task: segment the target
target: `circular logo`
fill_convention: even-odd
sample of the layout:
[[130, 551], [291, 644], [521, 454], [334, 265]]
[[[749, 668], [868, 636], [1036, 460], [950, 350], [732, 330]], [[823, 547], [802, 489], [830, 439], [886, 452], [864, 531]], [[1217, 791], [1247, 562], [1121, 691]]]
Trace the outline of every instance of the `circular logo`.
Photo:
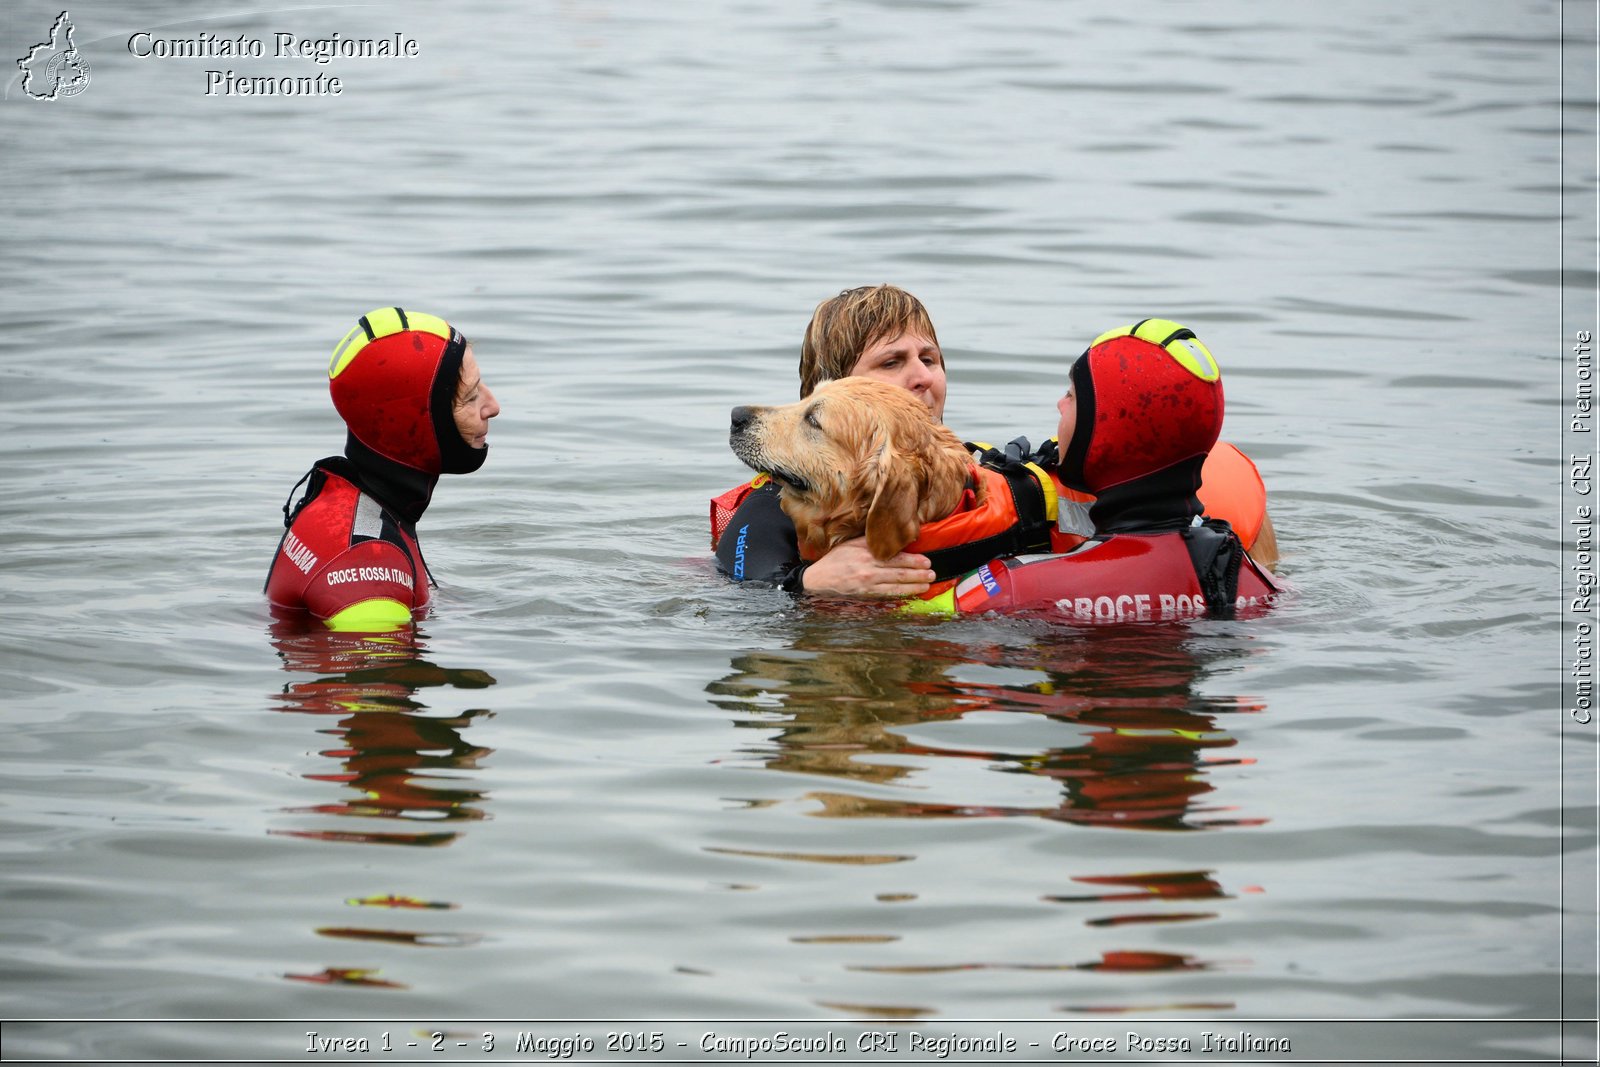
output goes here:
[[46, 69], [46, 83], [54, 87], [50, 94], [52, 98], [76, 96], [86, 89], [90, 81], [90, 65], [80, 52], [75, 49], [58, 53], [50, 59]]

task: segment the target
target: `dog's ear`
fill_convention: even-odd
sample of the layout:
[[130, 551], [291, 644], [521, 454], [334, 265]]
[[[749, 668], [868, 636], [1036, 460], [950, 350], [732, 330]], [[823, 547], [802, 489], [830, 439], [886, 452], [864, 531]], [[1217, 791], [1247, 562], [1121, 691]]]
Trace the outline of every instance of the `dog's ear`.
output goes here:
[[974, 487], [978, 500], [982, 499], [983, 489], [981, 481], [975, 485], [969, 480], [973, 462], [959, 438], [942, 425], [932, 428], [926, 455], [926, 482], [921, 488], [919, 494], [922, 506], [920, 521], [927, 522], [944, 518], [952, 513], [961, 502], [963, 494], [970, 485]]
[[912, 456], [896, 455], [893, 449], [886, 447], [879, 451], [876, 473], [874, 495], [869, 505], [865, 525], [865, 534], [869, 550], [876, 560], [888, 560], [916, 538], [920, 525], [918, 517], [922, 479], [917, 474], [918, 460]]

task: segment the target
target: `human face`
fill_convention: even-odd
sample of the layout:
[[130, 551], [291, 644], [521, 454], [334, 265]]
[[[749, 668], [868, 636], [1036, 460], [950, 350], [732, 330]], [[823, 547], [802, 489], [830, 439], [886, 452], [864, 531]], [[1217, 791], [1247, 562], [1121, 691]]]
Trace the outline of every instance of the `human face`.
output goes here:
[[859, 357], [849, 375], [874, 379], [906, 389], [923, 401], [936, 421], [942, 421], [946, 392], [946, 375], [941, 351], [934, 341], [917, 333], [909, 331], [897, 337], [880, 339], [868, 346]]
[[500, 408], [492, 392], [483, 382], [472, 348], [468, 346], [464, 352], [454, 408], [454, 422], [463, 440], [474, 449], [486, 447], [488, 420], [498, 415]]
[[1056, 434], [1059, 452], [1063, 455], [1072, 438], [1077, 420], [1077, 407], [1074, 392], [1069, 384], [1067, 392], [1058, 402], [1057, 406], [1060, 418]]

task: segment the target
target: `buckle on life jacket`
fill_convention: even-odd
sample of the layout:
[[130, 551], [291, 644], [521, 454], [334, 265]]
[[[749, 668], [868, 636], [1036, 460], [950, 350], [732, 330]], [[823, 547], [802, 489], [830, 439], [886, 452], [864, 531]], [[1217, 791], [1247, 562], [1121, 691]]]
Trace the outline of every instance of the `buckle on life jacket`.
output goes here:
[[[1059, 496], [1055, 481], [1040, 462], [1054, 463], [1054, 439], [1047, 441], [1037, 454], [1032, 451], [1027, 437], [1017, 437], [1000, 449], [983, 442], [969, 442], [964, 445], [980, 464], [1005, 475], [1014, 484], [1019, 473], [1024, 470], [1031, 476], [1039, 494], [1045, 520], [1052, 524], [1057, 521], [1059, 512]], [[1013, 487], [1013, 497], [1019, 496]], [[1019, 500], [1019, 515], [1023, 514]]]
[[1208, 518], [1184, 527], [1181, 531], [1210, 617], [1230, 620], [1235, 617], [1240, 574], [1245, 552], [1240, 539], [1225, 519]]

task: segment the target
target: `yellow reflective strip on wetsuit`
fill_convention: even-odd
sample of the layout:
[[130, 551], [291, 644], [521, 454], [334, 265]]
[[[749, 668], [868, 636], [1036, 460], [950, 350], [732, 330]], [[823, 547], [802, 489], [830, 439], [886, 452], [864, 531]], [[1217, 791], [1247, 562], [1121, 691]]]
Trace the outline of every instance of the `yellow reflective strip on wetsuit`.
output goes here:
[[410, 624], [414, 619], [409, 607], [391, 598], [372, 598], [350, 606], [324, 621], [327, 628], [338, 631], [377, 632], [393, 630]]
[[905, 614], [952, 615], [958, 614], [955, 597], [955, 587], [953, 586], [932, 597], [918, 597], [910, 598], [902, 604], [899, 610]]
[[1054, 481], [1044, 469], [1032, 462], [1027, 462], [1023, 465], [1031, 472], [1038, 483], [1044, 498], [1046, 518], [1053, 524], [1057, 521], [1059, 509], [1059, 496]]

